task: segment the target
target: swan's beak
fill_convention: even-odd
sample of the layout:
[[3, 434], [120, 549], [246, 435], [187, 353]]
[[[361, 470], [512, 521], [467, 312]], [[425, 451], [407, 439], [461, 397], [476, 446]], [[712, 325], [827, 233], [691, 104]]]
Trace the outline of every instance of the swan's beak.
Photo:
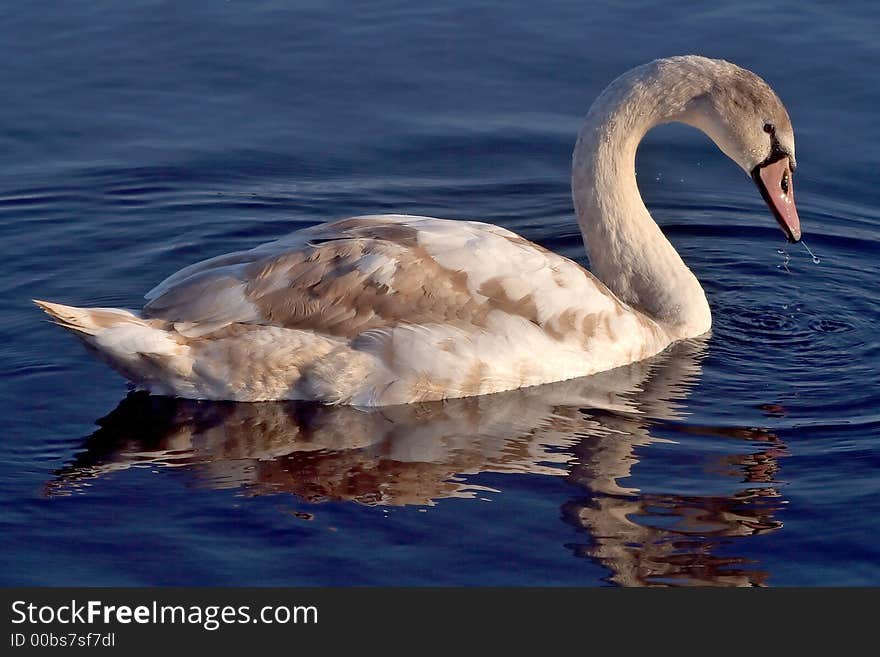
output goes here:
[[793, 184], [789, 158], [784, 157], [773, 162], [757, 166], [753, 171], [752, 176], [758, 186], [765, 201], [770, 208], [786, 236], [790, 242], [798, 242], [801, 238], [801, 231], [799, 219], [794, 199]]

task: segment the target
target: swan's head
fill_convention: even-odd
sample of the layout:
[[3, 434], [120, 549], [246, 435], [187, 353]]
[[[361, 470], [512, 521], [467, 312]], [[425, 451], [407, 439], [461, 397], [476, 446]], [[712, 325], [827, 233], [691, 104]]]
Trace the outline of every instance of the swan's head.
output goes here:
[[686, 111], [688, 122], [703, 130], [713, 139], [722, 151], [752, 177], [789, 241], [798, 242], [801, 236], [800, 223], [794, 200], [792, 175], [796, 167], [794, 136], [788, 113], [778, 96], [763, 79], [751, 72], [729, 63], [716, 60], [707, 60], [714, 69], [709, 90], [692, 99]]

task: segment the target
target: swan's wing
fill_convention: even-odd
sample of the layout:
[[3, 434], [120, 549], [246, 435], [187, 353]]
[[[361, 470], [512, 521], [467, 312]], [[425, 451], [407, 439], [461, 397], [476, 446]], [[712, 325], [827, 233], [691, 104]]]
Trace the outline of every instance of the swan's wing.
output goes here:
[[367, 330], [401, 325], [447, 325], [480, 330], [501, 313], [527, 319], [556, 336], [575, 331], [585, 338], [601, 324], [602, 319], [629, 310], [598, 281], [574, 262], [546, 250], [502, 228], [488, 224], [396, 215], [353, 218], [308, 229], [253, 250], [218, 257], [183, 269], [149, 292], [145, 315], [175, 322], [181, 332], [203, 333], [231, 323], [263, 324], [316, 331], [328, 335], [351, 338]]

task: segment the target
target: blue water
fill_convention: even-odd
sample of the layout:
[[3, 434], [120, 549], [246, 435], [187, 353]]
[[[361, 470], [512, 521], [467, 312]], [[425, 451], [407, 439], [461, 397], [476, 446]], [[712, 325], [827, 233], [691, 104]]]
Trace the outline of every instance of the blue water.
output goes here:
[[[0, 583], [9, 585], [298, 584], [880, 585], [880, 294], [878, 290], [880, 107], [880, 8], [869, 2], [626, 3], [450, 1], [436, 7], [383, 0], [361, 7], [341, 2], [6, 2], [0, 10], [0, 255], [4, 264], [0, 285]], [[795, 125], [799, 164], [795, 188], [806, 240], [821, 261], [817, 264], [797, 245], [788, 247], [752, 183], [701, 134], [674, 125], [653, 131], [638, 152], [639, 183], [648, 206], [707, 290], [716, 325], [709, 339], [685, 343], [651, 361], [586, 380], [492, 397], [371, 413], [298, 404], [201, 404], [127, 395], [127, 384], [28, 303], [33, 296], [77, 305], [139, 307], [143, 293], [168, 274], [195, 260], [254, 245], [326, 219], [388, 211], [493, 221], [585, 264], [568, 189], [570, 154], [583, 114], [604, 85], [626, 69], [656, 57], [691, 52], [729, 59], [762, 74], [784, 99]]]

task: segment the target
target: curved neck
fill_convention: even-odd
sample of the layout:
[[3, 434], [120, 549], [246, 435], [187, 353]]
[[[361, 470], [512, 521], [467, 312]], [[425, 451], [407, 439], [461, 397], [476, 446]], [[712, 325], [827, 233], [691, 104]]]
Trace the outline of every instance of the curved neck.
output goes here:
[[664, 326], [676, 338], [692, 337], [709, 331], [711, 323], [709, 307], [700, 284], [662, 232], [644, 205], [636, 183], [635, 158], [638, 145], [647, 131], [661, 123], [680, 121], [702, 128], [699, 97], [708, 89], [687, 65], [671, 65], [668, 60], [638, 67], [618, 78], [600, 95], [591, 108], [579, 135], [573, 158], [572, 185], [575, 208], [594, 274], [619, 298]]

